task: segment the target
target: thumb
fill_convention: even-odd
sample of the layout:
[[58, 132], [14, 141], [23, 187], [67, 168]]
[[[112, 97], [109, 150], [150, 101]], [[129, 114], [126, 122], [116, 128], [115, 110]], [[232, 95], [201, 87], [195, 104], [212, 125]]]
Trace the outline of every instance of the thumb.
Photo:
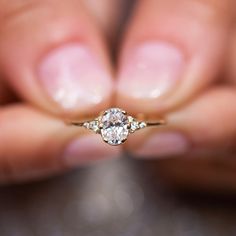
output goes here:
[[79, 115], [86, 115], [86, 113], [96, 113], [102, 109], [110, 103], [110, 96], [112, 92], [112, 77], [108, 54], [102, 33], [86, 9], [79, 1], [73, 0], [65, 1], [61, 0], [57, 1], [44, 0], [42, 1], [33, 1], [30, 7], [23, 1], [18, 5], [7, 2], [1, 5], [0, 17], [8, 15], [0, 24], [1, 31], [0, 50], [0, 69], [9, 85], [13, 87], [22, 98], [39, 107], [53, 113], [60, 114], [71, 113]]

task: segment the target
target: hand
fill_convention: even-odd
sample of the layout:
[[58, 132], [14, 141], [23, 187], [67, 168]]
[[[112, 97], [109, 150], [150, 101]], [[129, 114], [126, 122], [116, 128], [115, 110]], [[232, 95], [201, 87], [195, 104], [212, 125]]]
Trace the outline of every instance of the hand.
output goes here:
[[118, 83], [118, 105], [135, 113], [140, 112], [155, 114], [166, 114], [169, 121], [169, 125], [160, 129], [145, 129], [128, 138], [126, 149], [136, 157], [148, 159], [155, 159], [171, 157], [179, 157], [174, 160], [168, 160], [156, 163], [159, 169], [158, 173], [168, 180], [179, 185], [193, 189], [210, 190], [225, 192], [230, 191], [235, 191], [235, 176], [236, 124], [235, 120], [236, 114], [236, 91], [235, 87], [236, 75], [236, 51], [235, 24], [235, 1], [229, 0], [204, 0], [198, 1], [190, 0], [174, 0], [160, 1], [152, 0], [148, 1], [140, 1], [129, 24], [121, 50]]
[[234, 1], [213, 0], [195, 1], [184, 0], [180, 1], [175, 0], [159, 1], [152, 0], [148, 1], [140, 1], [136, 8], [134, 15], [129, 25], [121, 51], [118, 84], [118, 105], [134, 113], [141, 112], [155, 114], [166, 114], [170, 124], [162, 129], [146, 129], [129, 138], [127, 149], [137, 156], [146, 158], [150, 157], [195, 156], [209, 155], [216, 156], [228, 155], [235, 152], [236, 118], [236, 97], [235, 82], [236, 70], [234, 65], [236, 61], [234, 26], [235, 5]]
[[[234, 151], [234, 138], [236, 126], [234, 120], [236, 109], [233, 105], [236, 95], [234, 90], [235, 70], [233, 66], [234, 60], [234, 32], [234, 2], [230, 0], [181, 1], [173, 0], [163, 1], [159, 0], [139, 1], [135, 7], [132, 18], [129, 22], [118, 56], [119, 60], [118, 71], [115, 85], [113, 81], [112, 69], [105, 35], [115, 28], [114, 23], [117, 18], [113, 13], [120, 8], [113, 5], [120, 1], [104, 1], [104, 6], [95, 7], [95, 1], [89, 5], [77, 0], [61, 1], [45, 0], [41, 2], [20, 0], [16, 3], [2, 3], [0, 15], [2, 19], [1, 24], [2, 34], [0, 42], [0, 69], [2, 73], [2, 83], [15, 91], [22, 103], [10, 106], [6, 99], [13, 96], [8, 93], [2, 97], [1, 102], [9, 105], [1, 107], [0, 118], [1, 132], [0, 137], [1, 177], [2, 181], [16, 181], [41, 177], [78, 165], [105, 158], [119, 155], [120, 149], [103, 144], [99, 136], [78, 129], [65, 127], [60, 118], [79, 117], [86, 115], [95, 115], [110, 104], [112, 95], [115, 90], [117, 101], [112, 103], [134, 113], [141, 112], [147, 114], [166, 114], [170, 125], [161, 129], [145, 129], [130, 137], [125, 148], [137, 157], [151, 158], [181, 156], [225, 155]], [[103, 9], [99, 13], [93, 9]], [[114, 21], [110, 20], [113, 15]]]
[[[2, 105], [0, 111], [0, 181], [4, 183], [8, 182], [35, 179], [53, 174], [75, 166], [102, 159], [119, 155], [119, 148], [113, 148], [102, 142], [99, 136], [75, 127], [68, 128], [64, 123], [63, 119], [97, 114], [111, 103], [110, 99], [113, 88], [112, 67], [110, 61], [108, 45], [106, 40], [116, 27], [119, 8], [119, 2], [102, 0], [97, 7], [97, 1], [59, 0], [26, 0], [6, 1], [0, 0], [0, 30], [1, 34], [0, 46], [1, 96], [0, 101]], [[12, 94], [17, 94], [17, 100]]]

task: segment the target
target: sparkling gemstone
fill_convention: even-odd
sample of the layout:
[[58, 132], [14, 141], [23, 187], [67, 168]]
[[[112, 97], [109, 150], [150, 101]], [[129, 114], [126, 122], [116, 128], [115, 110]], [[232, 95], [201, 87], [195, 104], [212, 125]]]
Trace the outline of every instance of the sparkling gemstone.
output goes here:
[[86, 128], [89, 129], [89, 122], [86, 122], [82, 125]]
[[131, 129], [130, 127], [131, 131], [132, 132], [133, 132], [139, 129], [140, 129], [139, 124], [139, 122], [134, 120], [132, 121], [131, 121], [130, 125]]
[[139, 125], [140, 130], [141, 129], [146, 127], [148, 125], [144, 122], [140, 122]]
[[82, 125], [86, 128], [92, 130], [97, 133], [98, 131], [99, 133], [99, 122], [96, 120], [92, 121], [86, 122]]
[[98, 132], [99, 130], [99, 122], [96, 120], [92, 121], [90, 121], [89, 125], [89, 129], [93, 130], [94, 132]]
[[110, 109], [105, 111], [101, 118], [101, 134], [104, 140], [105, 141], [111, 145], [118, 145], [125, 141], [127, 138], [129, 134], [129, 121], [127, 116], [121, 109], [117, 108], [112, 108]]

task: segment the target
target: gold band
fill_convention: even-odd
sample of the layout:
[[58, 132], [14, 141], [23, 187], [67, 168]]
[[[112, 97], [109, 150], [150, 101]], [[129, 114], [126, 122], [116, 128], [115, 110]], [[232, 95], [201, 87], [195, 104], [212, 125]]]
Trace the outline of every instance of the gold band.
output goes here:
[[162, 119], [159, 120], [155, 122], [146, 122], [147, 126], [155, 126], [166, 125], [167, 124], [166, 120]]
[[[167, 123], [164, 119], [160, 119], [160, 120], [153, 122], [145, 122], [147, 127], [151, 126], [155, 126], [166, 125]], [[68, 124], [81, 127], [84, 127], [85, 123], [91, 122], [95, 120], [86, 120], [88, 121], [80, 122], [73, 121], [65, 122]]]
[[165, 125], [166, 123], [165, 119], [160, 119], [156, 121], [150, 122], [152, 121], [140, 121], [133, 117], [129, 115], [123, 110], [119, 108], [111, 108], [101, 113], [101, 115], [94, 119], [82, 122], [75, 122], [73, 121], [67, 122], [68, 124], [85, 128], [93, 131], [98, 134], [100, 134], [105, 142], [111, 145], [118, 145], [124, 143], [127, 139], [128, 135], [146, 127], [152, 126], [156, 126]]

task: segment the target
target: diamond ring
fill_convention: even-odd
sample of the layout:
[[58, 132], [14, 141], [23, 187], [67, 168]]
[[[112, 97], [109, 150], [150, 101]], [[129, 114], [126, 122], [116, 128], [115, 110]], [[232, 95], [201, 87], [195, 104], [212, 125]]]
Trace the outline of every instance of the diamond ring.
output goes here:
[[123, 143], [127, 140], [129, 134], [133, 133], [138, 130], [142, 129], [149, 126], [157, 126], [166, 124], [165, 120], [161, 119], [154, 122], [140, 121], [133, 117], [127, 114], [127, 112], [119, 108], [111, 108], [106, 110], [99, 116], [93, 120], [90, 120], [82, 122], [69, 122], [69, 124], [86, 128], [95, 132], [95, 133], [100, 134], [103, 140], [107, 143], [114, 146], [119, 145]]

